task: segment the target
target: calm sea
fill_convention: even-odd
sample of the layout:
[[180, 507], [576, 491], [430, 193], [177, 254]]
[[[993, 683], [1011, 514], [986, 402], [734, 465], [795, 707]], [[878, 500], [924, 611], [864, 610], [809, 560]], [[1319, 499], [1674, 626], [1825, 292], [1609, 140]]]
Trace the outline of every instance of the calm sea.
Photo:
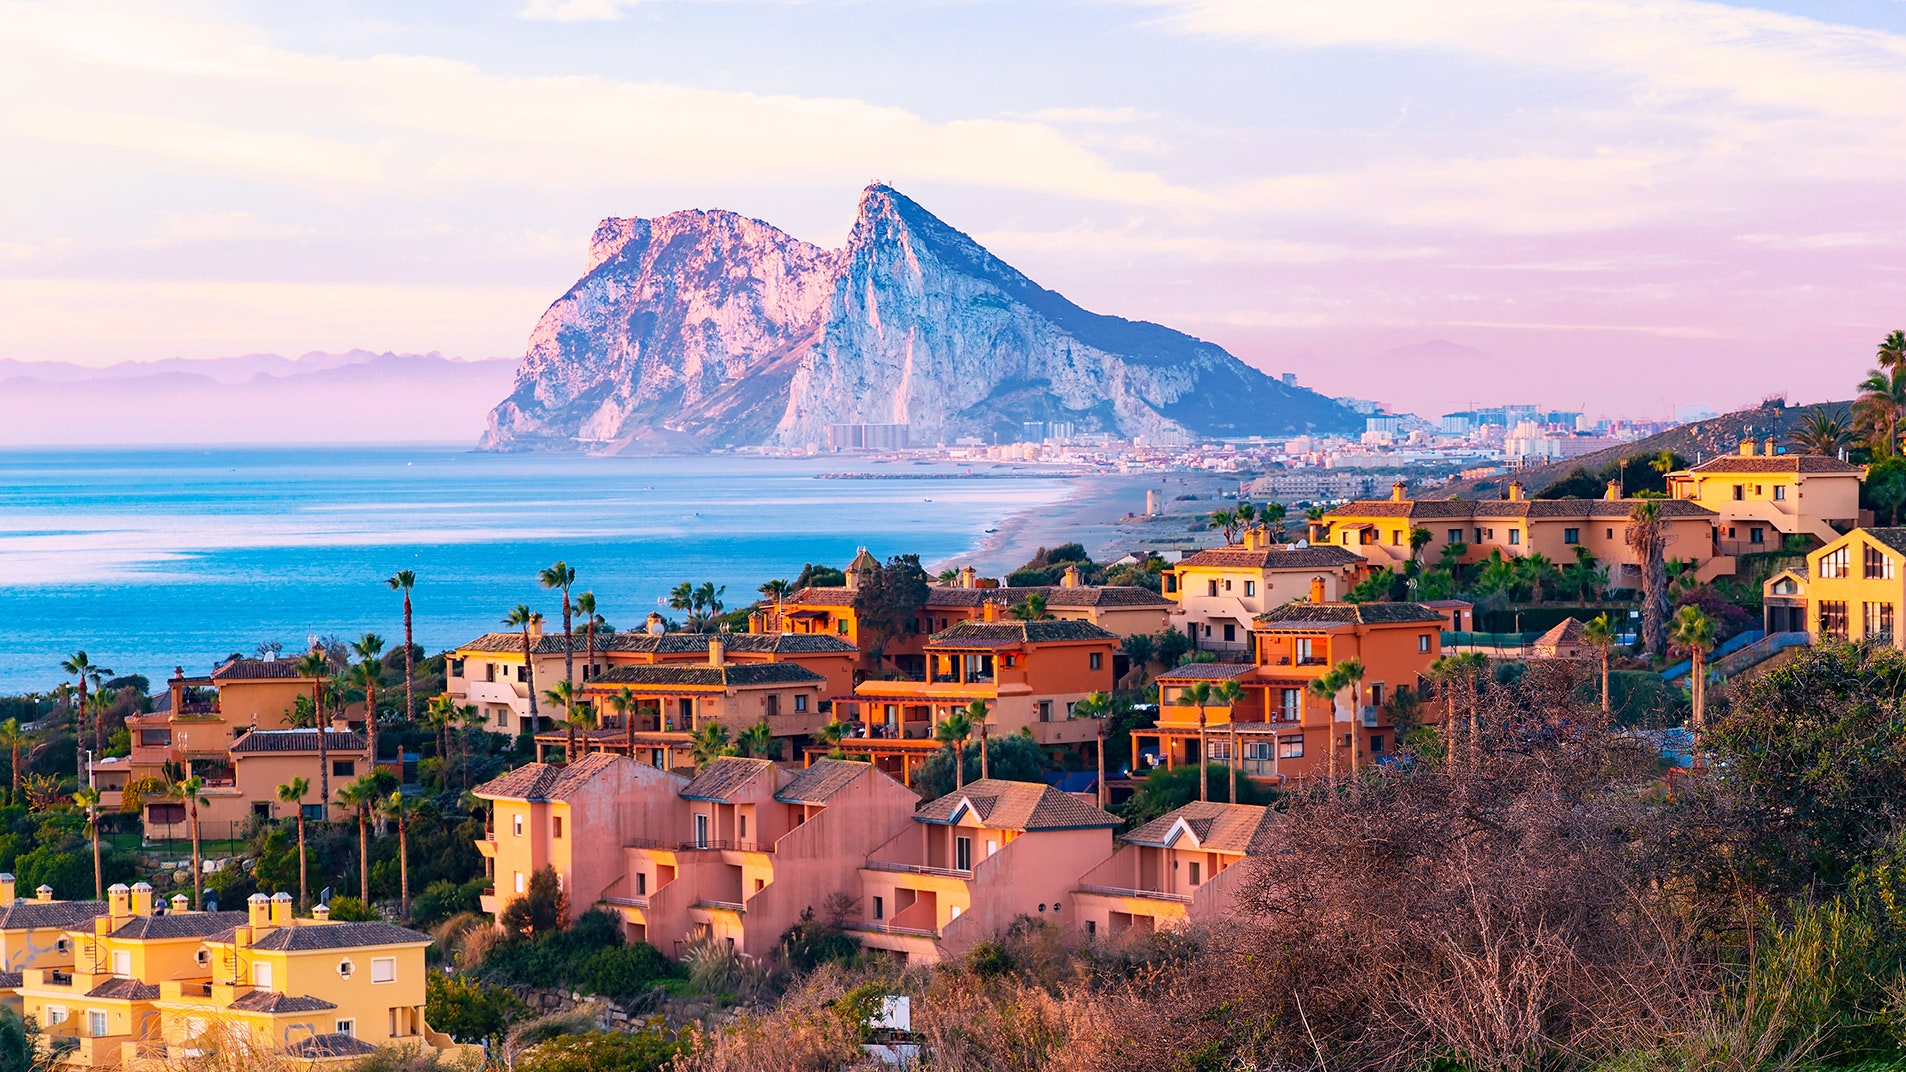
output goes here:
[[[157, 682], [177, 666], [204, 673], [221, 656], [276, 640], [293, 652], [314, 636], [371, 632], [401, 642], [401, 602], [383, 580], [401, 568], [415, 571], [416, 640], [434, 652], [496, 627], [511, 606], [527, 602], [559, 628], [561, 602], [536, 584], [536, 572], [560, 557], [578, 571], [578, 588], [595, 591], [601, 612], [618, 627], [635, 627], [680, 580], [726, 584], [729, 606], [745, 605], [766, 578], [794, 578], [806, 561], [842, 565], [862, 544], [880, 556], [913, 551], [928, 563], [969, 550], [1001, 517], [1066, 497], [1066, 478], [981, 468], [990, 479], [934, 479], [966, 469], [835, 458], [805, 461], [722, 458], [635, 459], [476, 454], [464, 448], [463, 447], [0, 451], [0, 693], [47, 689], [61, 678], [58, 662], [77, 648], [119, 673], [142, 672]], [[817, 479], [819, 473], [870, 472], [899, 479]]]

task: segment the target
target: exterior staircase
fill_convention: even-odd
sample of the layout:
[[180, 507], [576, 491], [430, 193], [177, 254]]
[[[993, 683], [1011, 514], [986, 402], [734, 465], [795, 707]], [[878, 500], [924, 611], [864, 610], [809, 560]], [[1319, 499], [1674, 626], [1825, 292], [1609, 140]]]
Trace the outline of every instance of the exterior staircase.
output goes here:
[[[1767, 634], [1759, 630], [1747, 630], [1717, 647], [1707, 658], [1707, 667], [1710, 677], [1728, 677], [1754, 667], [1785, 650], [1810, 643], [1810, 635], [1803, 631]], [[1683, 661], [1661, 672], [1662, 678], [1671, 684], [1685, 679], [1691, 670], [1691, 662]]]

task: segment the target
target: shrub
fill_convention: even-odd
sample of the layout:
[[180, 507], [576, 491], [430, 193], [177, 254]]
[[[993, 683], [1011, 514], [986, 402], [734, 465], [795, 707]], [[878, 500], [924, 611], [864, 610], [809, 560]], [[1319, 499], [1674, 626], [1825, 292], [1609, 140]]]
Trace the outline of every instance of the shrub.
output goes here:
[[684, 1037], [669, 1031], [658, 1020], [635, 1032], [590, 1032], [556, 1037], [541, 1044], [516, 1063], [517, 1072], [655, 1072], [669, 1065], [685, 1048]]
[[334, 895], [329, 902], [330, 918], [335, 921], [369, 922], [378, 920], [382, 918], [375, 910], [364, 904], [358, 897], [347, 895]]
[[526, 1015], [529, 1011], [506, 990], [486, 986], [479, 982], [433, 972], [426, 976], [426, 1020], [433, 1027], [465, 1043], [478, 1043], [499, 1038], [512, 1023]]

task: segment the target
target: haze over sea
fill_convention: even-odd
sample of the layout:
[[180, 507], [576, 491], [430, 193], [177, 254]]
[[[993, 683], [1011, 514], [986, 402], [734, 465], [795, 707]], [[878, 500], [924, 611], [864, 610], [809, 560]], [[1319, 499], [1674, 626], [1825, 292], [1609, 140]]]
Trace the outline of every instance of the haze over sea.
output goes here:
[[[394, 646], [402, 642], [401, 603], [384, 579], [403, 568], [415, 571], [416, 641], [432, 654], [496, 628], [511, 606], [527, 602], [560, 629], [560, 599], [536, 584], [537, 570], [563, 558], [617, 628], [637, 628], [670, 587], [683, 580], [726, 584], [729, 607], [749, 604], [765, 579], [794, 579], [806, 561], [841, 565], [863, 544], [881, 556], [913, 551], [929, 564], [971, 549], [1002, 517], [1066, 497], [1064, 476], [981, 469], [1006, 479], [929, 479], [930, 474], [964, 474], [962, 467], [875, 463], [866, 459], [620, 458], [472, 453], [462, 446], [384, 448], [237, 448], [5, 450], [0, 459], [0, 691], [46, 690], [62, 678], [58, 663], [78, 648], [119, 673], [146, 673], [157, 689], [175, 665], [204, 674], [222, 657], [273, 640], [296, 652], [314, 636], [378, 633]], [[824, 472], [868, 472], [902, 479], [815, 479]]]

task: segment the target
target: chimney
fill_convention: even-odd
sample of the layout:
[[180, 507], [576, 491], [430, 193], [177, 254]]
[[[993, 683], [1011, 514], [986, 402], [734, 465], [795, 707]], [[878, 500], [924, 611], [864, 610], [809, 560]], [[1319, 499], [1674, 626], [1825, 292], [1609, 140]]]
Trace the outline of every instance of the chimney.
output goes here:
[[533, 639], [542, 637], [543, 631], [543, 624], [540, 615], [534, 616], [527, 625], [529, 635]]
[[311, 913], [312, 919], [318, 922], [329, 922], [330, 910], [327, 904], [321, 904], [314, 907]]
[[649, 635], [661, 635], [665, 633], [666, 629], [663, 617], [657, 612], [650, 612], [647, 616], [645, 630]]
[[1061, 580], [1061, 588], [1079, 588], [1083, 586], [1083, 577], [1076, 565], [1068, 565], [1063, 572]]
[[289, 925], [293, 917], [293, 898], [286, 892], [280, 891], [270, 898], [269, 917], [271, 924], [275, 926], [284, 926]]
[[107, 890], [108, 913], [111, 919], [115, 923], [130, 916], [130, 892], [127, 886], [121, 883], [116, 883]]
[[708, 647], [708, 658], [710, 666], [719, 667], [725, 663], [725, 642], [718, 634], [710, 637]]
[[1741, 439], [1739, 446], [1739, 456], [1744, 457], [1753, 457], [1756, 453], [1756, 442], [1753, 438], [1750, 437]]
[[1620, 482], [1616, 481], [1608, 481], [1606, 487], [1604, 499], [1610, 501], [1616, 501], [1622, 498]]
[[39, 902], [45, 903], [49, 903], [53, 901], [54, 891], [50, 885], [43, 884], [36, 889], [36, 897]]
[[1391, 501], [1399, 503], [1407, 501], [1407, 490], [1406, 483], [1402, 481], [1393, 482]]
[[1312, 578], [1310, 589], [1309, 602], [1314, 603], [1325, 603], [1325, 580], [1320, 576]]
[[15, 876], [10, 873], [0, 873], [0, 909], [9, 906], [14, 902], [16, 881]]
[[1508, 491], [1508, 500], [1513, 502], [1522, 501], [1524, 498], [1524, 487], [1520, 481], [1513, 481], [1509, 484]]
[[978, 587], [978, 576], [976, 567], [969, 565], [959, 570], [959, 587], [966, 589], [973, 589]]
[[1146, 511], [1145, 516], [1150, 517], [1154, 517], [1159, 515], [1158, 493], [1156, 489], [1148, 489], [1146, 493]]
[[142, 881], [133, 885], [131, 889], [130, 906], [130, 913], [135, 916], [151, 916], [153, 909], [153, 890], [149, 883]]
[[1776, 455], [1776, 440], [1770, 436], [1765, 439], [1763, 445], [1763, 452], [1765, 456], [1772, 457]]
[[189, 900], [186, 895], [180, 893], [173, 896], [170, 901], [170, 911], [174, 914], [179, 914], [187, 912], [189, 907]]
[[989, 623], [998, 622], [998, 604], [989, 599], [982, 602], [981, 607], [981, 621]]
[[262, 893], [254, 893], [247, 898], [248, 926], [255, 929], [268, 926], [270, 922], [270, 900], [268, 896]]
[[170, 712], [176, 716], [182, 711], [184, 686], [183, 681], [183, 666], [177, 666], [169, 684]]

